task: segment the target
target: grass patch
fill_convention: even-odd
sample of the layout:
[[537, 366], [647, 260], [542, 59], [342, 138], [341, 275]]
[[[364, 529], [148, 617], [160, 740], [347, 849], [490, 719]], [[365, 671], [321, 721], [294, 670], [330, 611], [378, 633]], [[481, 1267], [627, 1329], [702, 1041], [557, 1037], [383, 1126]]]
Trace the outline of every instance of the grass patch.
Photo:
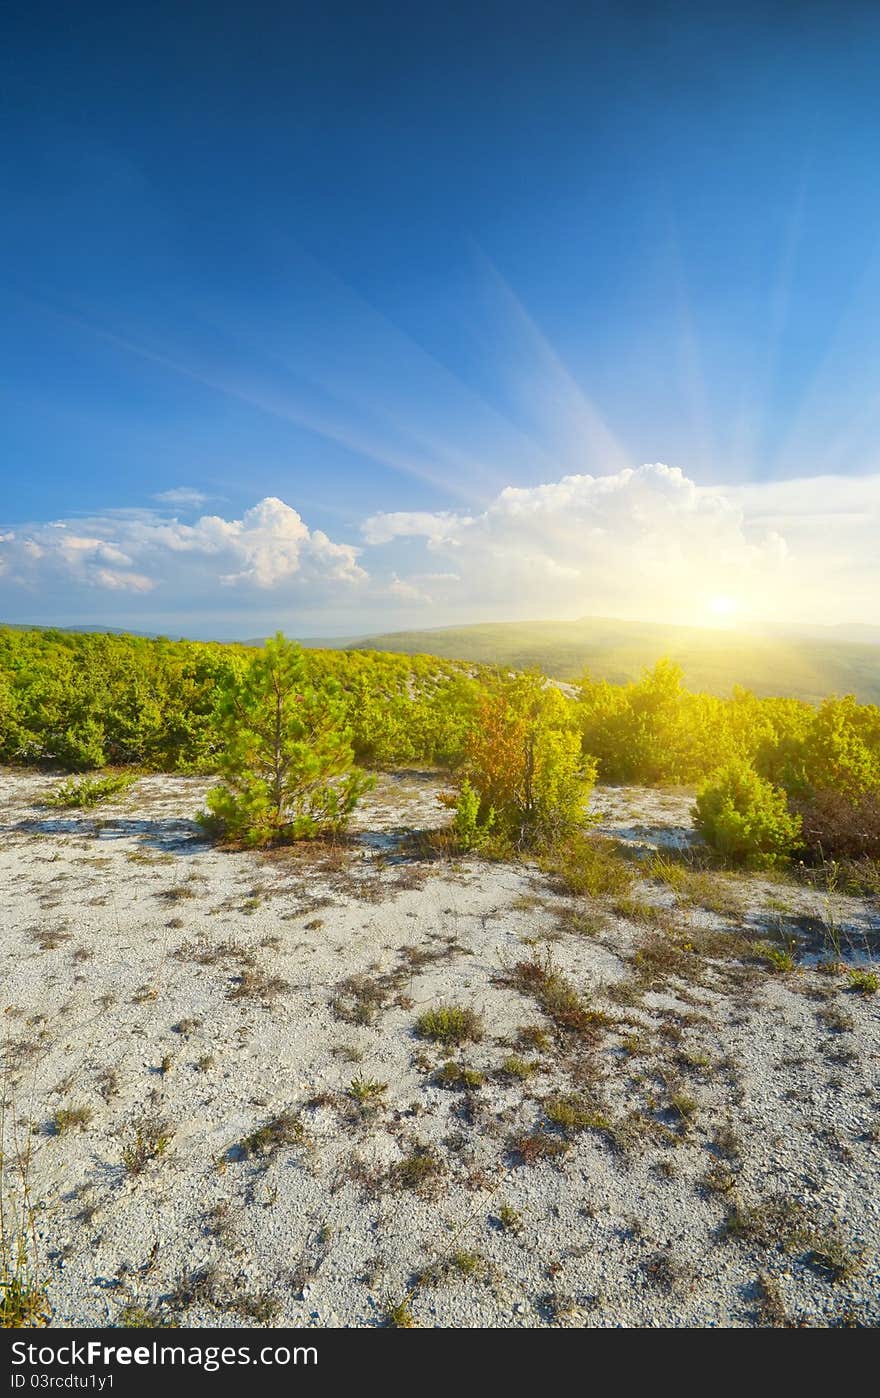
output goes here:
[[540, 1068], [540, 1064], [535, 1061], [525, 1059], [515, 1054], [510, 1054], [503, 1062], [500, 1069], [500, 1073], [505, 1079], [526, 1081]]
[[628, 895], [615, 900], [613, 910], [617, 915], [627, 921], [645, 926], [667, 929], [672, 926], [669, 910], [633, 895]]
[[535, 1025], [527, 1025], [519, 1028], [517, 1032], [516, 1044], [519, 1049], [540, 1053], [549, 1053], [553, 1046], [551, 1036], [546, 1029]]
[[613, 1127], [609, 1118], [597, 1108], [594, 1102], [582, 1096], [572, 1095], [556, 1095], [544, 1101], [544, 1112], [550, 1124], [568, 1135], [578, 1134], [587, 1131], [595, 1131], [610, 1136], [613, 1132]]
[[544, 959], [533, 958], [518, 962], [511, 971], [500, 978], [503, 983], [534, 999], [543, 1011], [559, 1030], [584, 1035], [594, 1033], [608, 1022], [608, 1015], [590, 1008], [577, 991], [554, 966], [548, 954]]
[[302, 1144], [305, 1139], [305, 1131], [299, 1113], [289, 1109], [285, 1109], [237, 1143], [237, 1151], [246, 1159], [262, 1158], [271, 1155], [281, 1148]]
[[388, 1178], [392, 1189], [423, 1192], [443, 1174], [443, 1165], [439, 1158], [428, 1146], [419, 1146], [391, 1167]]
[[117, 1328], [132, 1328], [136, 1329], [151, 1328], [175, 1328], [173, 1321], [156, 1309], [147, 1307], [135, 1302], [125, 1304], [119, 1313], [116, 1323]]
[[569, 893], [597, 898], [624, 895], [631, 887], [635, 876], [632, 864], [621, 855], [615, 842], [605, 837], [578, 833], [554, 846], [540, 858], [540, 867], [555, 877]]
[[10, 1063], [7, 1044], [7, 1058], [0, 1086], [0, 1329], [41, 1327], [49, 1323], [50, 1309], [42, 1278], [35, 1208], [31, 1195], [31, 1147], [30, 1136], [20, 1145], [21, 1124], [10, 1096]]
[[880, 987], [880, 979], [876, 973], [862, 968], [848, 972], [849, 991], [864, 996], [874, 995]]
[[568, 1140], [546, 1130], [537, 1129], [531, 1132], [522, 1133], [515, 1136], [508, 1142], [508, 1150], [514, 1162], [526, 1166], [546, 1160], [557, 1159], [567, 1151], [569, 1144]]
[[142, 1174], [149, 1164], [162, 1156], [166, 1151], [172, 1139], [173, 1133], [171, 1128], [165, 1120], [159, 1117], [143, 1117], [131, 1127], [122, 1147], [122, 1163], [128, 1174], [136, 1176]]
[[385, 1311], [385, 1328], [418, 1328], [418, 1324], [407, 1300], [394, 1304], [388, 1304]]
[[386, 1005], [389, 997], [389, 988], [383, 981], [360, 974], [346, 978], [337, 985], [331, 1007], [336, 1017], [344, 1022], [362, 1026], [372, 1025]]
[[770, 943], [762, 943], [757, 947], [756, 951], [761, 960], [767, 964], [773, 972], [784, 974], [792, 972], [795, 968], [795, 959], [789, 950]]
[[236, 977], [236, 984], [227, 992], [227, 998], [234, 1001], [250, 999], [269, 1002], [290, 989], [289, 983], [280, 977], [269, 975], [258, 967], [244, 967]]
[[449, 1059], [437, 1072], [435, 1076], [435, 1081], [438, 1085], [447, 1089], [465, 1091], [476, 1090], [485, 1084], [485, 1074]]
[[710, 1164], [700, 1182], [702, 1188], [707, 1194], [730, 1195], [735, 1191], [737, 1183], [737, 1176], [725, 1160], [716, 1160]]
[[388, 1084], [374, 1079], [370, 1079], [359, 1075], [351, 1080], [347, 1094], [356, 1105], [362, 1115], [374, 1113], [381, 1109], [384, 1105], [384, 1098], [387, 1091]]
[[810, 1267], [825, 1279], [833, 1283], [849, 1279], [859, 1271], [862, 1263], [862, 1253], [851, 1248], [841, 1233], [836, 1228], [815, 1234], [808, 1240], [808, 1248], [805, 1260]]
[[670, 1107], [682, 1124], [688, 1124], [696, 1114], [698, 1107], [697, 1101], [689, 1094], [682, 1090], [676, 1090], [670, 1096]]
[[228, 1307], [244, 1319], [252, 1320], [261, 1326], [270, 1326], [277, 1316], [281, 1308], [281, 1301], [273, 1292], [242, 1292], [230, 1298], [227, 1303]]
[[501, 1230], [507, 1232], [515, 1234], [522, 1230], [523, 1218], [520, 1212], [507, 1203], [502, 1203], [494, 1216]]
[[199, 881], [192, 878], [188, 880], [177, 882], [161, 892], [159, 896], [166, 902], [175, 903], [192, 899], [197, 897], [201, 886]]
[[641, 1269], [647, 1281], [656, 1288], [666, 1293], [671, 1293], [683, 1286], [684, 1274], [680, 1265], [674, 1258], [668, 1249], [660, 1249], [648, 1256], [641, 1264]]
[[648, 866], [648, 875], [657, 882], [672, 889], [681, 903], [691, 906], [698, 906], [723, 917], [732, 918], [742, 917], [745, 905], [740, 890], [728, 880], [713, 872], [696, 868], [669, 854], [657, 852]]
[[779, 1195], [751, 1204], [735, 1201], [730, 1207], [723, 1226], [723, 1236], [767, 1248], [778, 1246], [789, 1252], [801, 1242], [804, 1234], [804, 1206], [788, 1195]]
[[755, 1287], [757, 1302], [757, 1310], [756, 1319], [760, 1325], [770, 1328], [786, 1328], [791, 1324], [779, 1283], [775, 1278], [765, 1273], [758, 1275]]
[[483, 1035], [482, 1019], [472, 1010], [461, 1006], [447, 1005], [426, 1011], [417, 1019], [416, 1028], [419, 1037], [446, 1045], [457, 1045], [467, 1042], [479, 1042]]
[[50, 1128], [51, 1134], [60, 1136], [73, 1129], [87, 1126], [93, 1118], [93, 1110], [87, 1106], [74, 1107], [58, 1109], [51, 1119]]

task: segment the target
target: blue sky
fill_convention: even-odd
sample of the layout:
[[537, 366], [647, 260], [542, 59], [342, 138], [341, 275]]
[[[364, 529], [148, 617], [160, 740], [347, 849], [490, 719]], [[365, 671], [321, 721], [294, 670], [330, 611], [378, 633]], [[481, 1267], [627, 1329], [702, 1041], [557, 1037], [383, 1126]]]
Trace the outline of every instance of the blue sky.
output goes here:
[[683, 620], [877, 620], [880, 396], [880, 186], [875, 173], [880, 103], [880, 14], [867, 5], [409, 4], [12, 5], [0, 67], [3, 97], [0, 391], [0, 617], [246, 636], [276, 623], [304, 634], [509, 616], [605, 613]]

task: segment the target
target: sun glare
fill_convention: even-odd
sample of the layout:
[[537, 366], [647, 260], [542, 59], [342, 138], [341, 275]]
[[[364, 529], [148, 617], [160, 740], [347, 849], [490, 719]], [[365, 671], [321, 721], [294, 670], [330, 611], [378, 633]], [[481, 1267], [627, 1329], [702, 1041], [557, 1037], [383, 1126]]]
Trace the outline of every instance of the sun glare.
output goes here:
[[708, 619], [708, 625], [715, 626], [736, 626], [743, 618], [743, 609], [736, 597], [730, 597], [728, 593], [715, 593], [715, 596], [708, 597], [704, 604], [705, 609], [704, 617]]

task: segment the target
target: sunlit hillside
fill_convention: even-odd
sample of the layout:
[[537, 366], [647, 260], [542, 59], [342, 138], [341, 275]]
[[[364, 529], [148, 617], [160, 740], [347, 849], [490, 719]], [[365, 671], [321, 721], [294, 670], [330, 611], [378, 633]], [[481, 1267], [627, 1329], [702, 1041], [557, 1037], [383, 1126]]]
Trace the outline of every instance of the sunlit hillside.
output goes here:
[[737, 683], [761, 695], [782, 694], [817, 702], [830, 693], [852, 693], [862, 702], [880, 703], [880, 645], [785, 634], [752, 635], [738, 630], [691, 628], [600, 618], [576, 620], [494, 623], [383, 634], [348, 644], [346, 648], [369, 648], [387, 652], [432, 654], [443, 658], [505, 664], [517, 669], [534, 666], [559, 679], [579, 678], [587, 668], [596, 677], [619, 683], [636, 679], [643, 669], [665, 654], [682, 667], [687, 687], [727, 695]]

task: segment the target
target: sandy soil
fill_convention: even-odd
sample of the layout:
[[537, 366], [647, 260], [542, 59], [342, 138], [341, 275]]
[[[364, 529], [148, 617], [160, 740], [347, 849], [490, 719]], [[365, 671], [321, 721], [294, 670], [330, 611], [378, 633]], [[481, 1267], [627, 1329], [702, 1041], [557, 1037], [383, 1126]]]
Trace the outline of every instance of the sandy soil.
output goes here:
[[[57, 778], [0, 771], [0, 916], [8, 1091], [31, 1151], [31, 1177], [53, 1325], [380, 1325], [400, 1302], [424, 1326], [876, 1325], [880, 1317], [880, 1167], [879, 996], [855, 994], [849, 977], [820, 971], [831, 926], [854, 964], [873, 960], [880, 935], [877, 904], [765, 879], [719, 880], [707, 907], [645, 876], [624, 900], [572, 898], [535, 866], [411, 857], [404, 832], [443, 822], [433, 774], [406, 771], [384, 777], [360, 811], [348, 846], [264, 854], [223, 852], [205, 842], [192, 818], [206, 790], [201, 780], [158, 776], [141, 779], [119, 803], [87, 814], [40, 805]], [[603, 829], [638, 856], [690, 842], [689, 794], [603, 788], [593, 798]], [[796, 969], [777, 973], [759, 957], [683, 956], [689, 970], [645, 979], [645, 958], [673, 929], [775, 937], [793, 948]], [[590, 1011], [579, 1032], [558, 1027], [516, 966], [524, 961], [563, 978]], [[437, 1006], [468, 1008], [482, 1019], [482, 1038], [448, 1049], [417, 1036], [418, 1016]], [[447, 1059], [476, 1076], [471, 1087], [442, 1086], [436, 1075]], [[575, 1121], [547, 1121], [560, 1099]]]

